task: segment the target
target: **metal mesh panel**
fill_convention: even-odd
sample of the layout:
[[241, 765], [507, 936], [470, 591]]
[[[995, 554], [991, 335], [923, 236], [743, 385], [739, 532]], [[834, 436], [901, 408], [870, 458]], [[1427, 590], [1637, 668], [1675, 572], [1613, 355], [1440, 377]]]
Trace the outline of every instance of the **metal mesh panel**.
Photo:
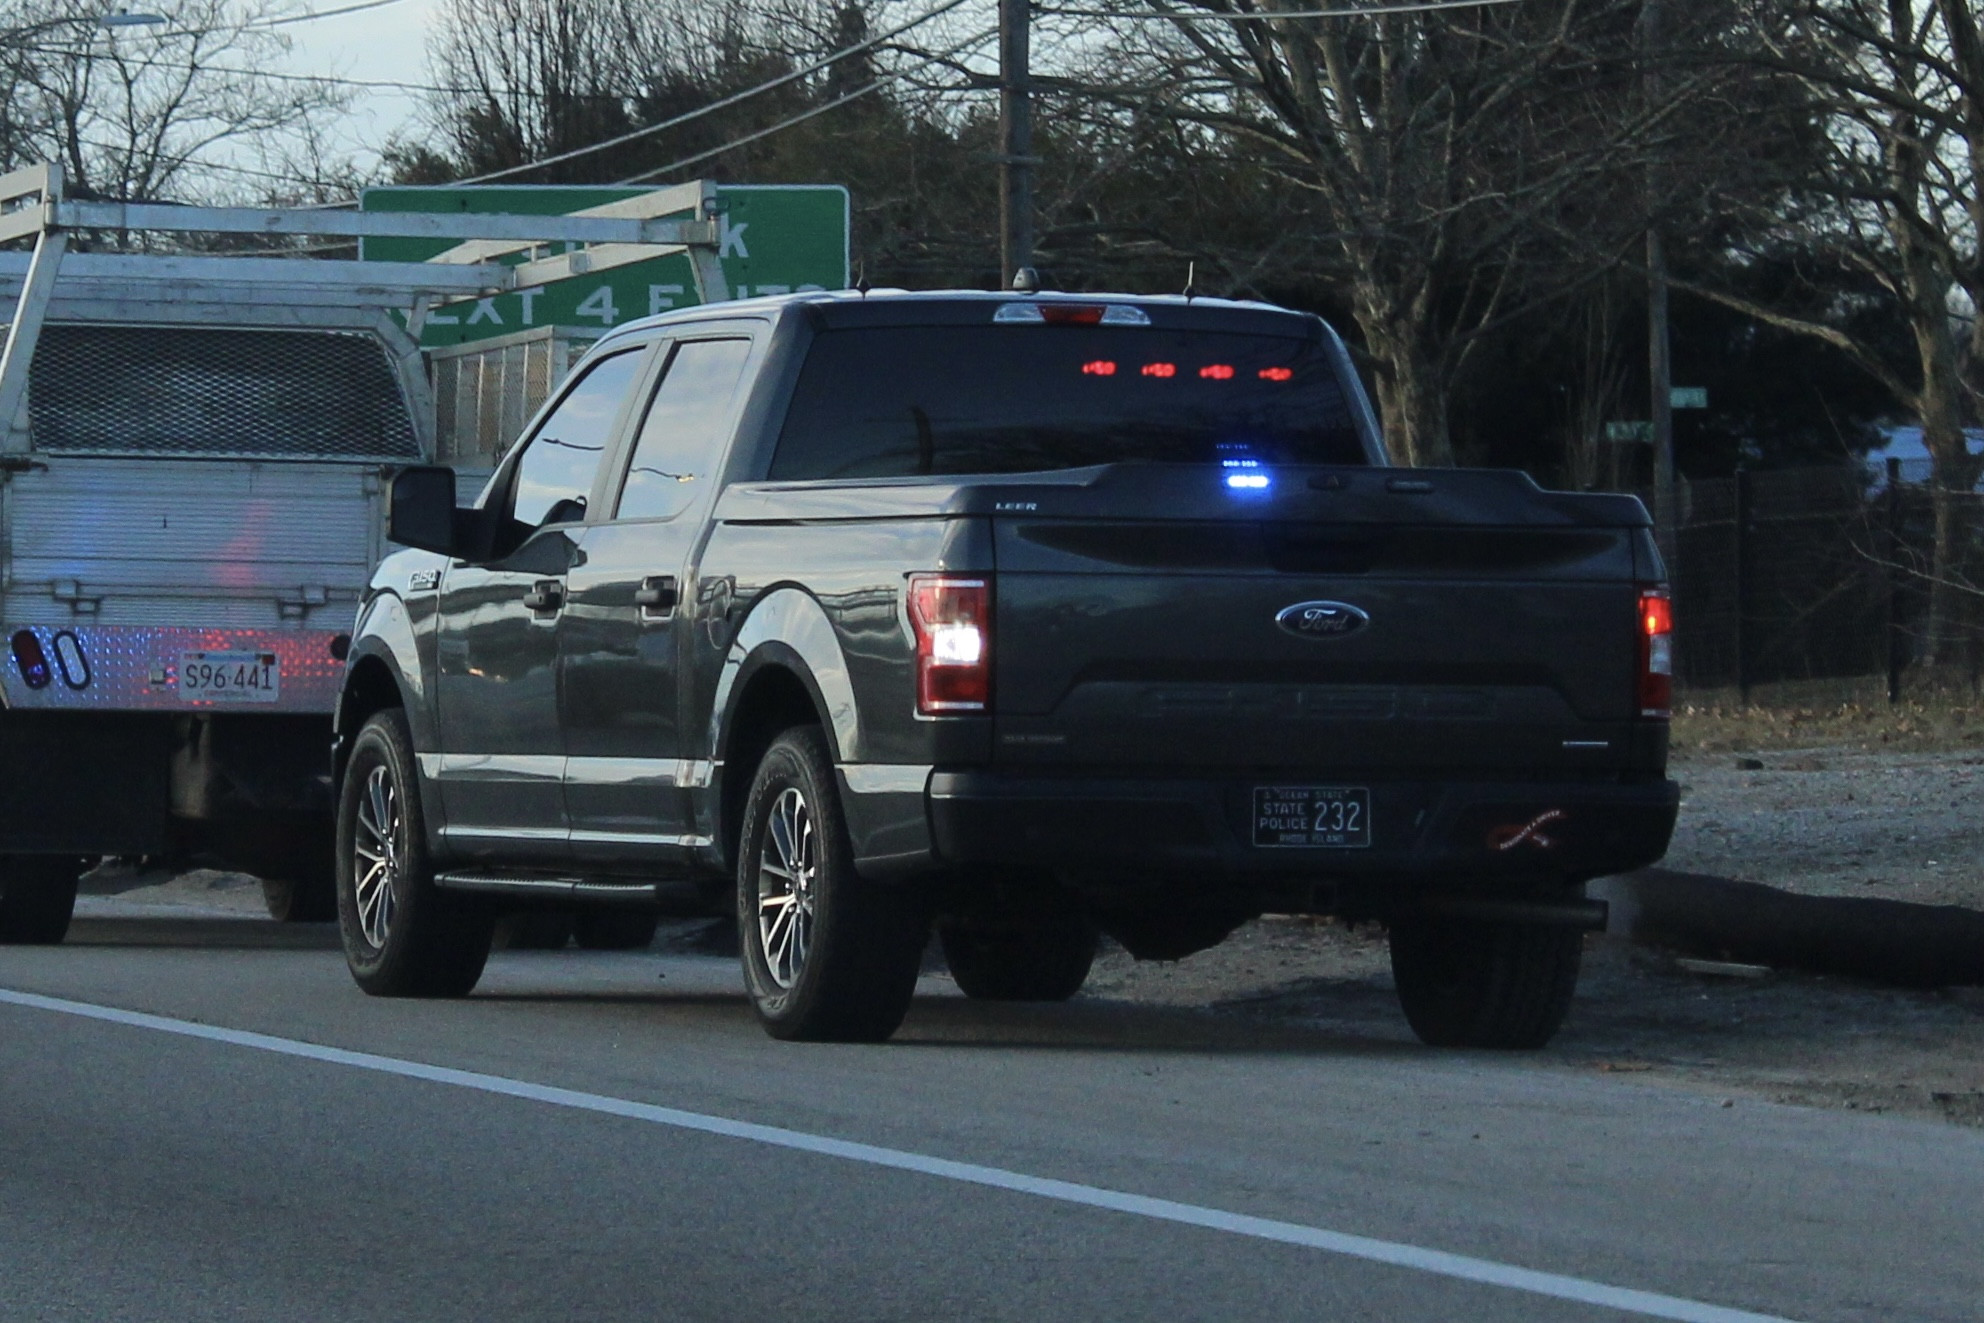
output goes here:
[[419, 447], [405, 398], [383, 345], [368, 335], [344, 332], [69, 325], [49, 325], [43, 331], [30, 371], [29, 409], [34, 445], [43, 451], [96, 454], [418, 459]]
[[477, 467], [493, 466], [564, 377], [569, 366], [592, 339], [548, 330], [494, 344], [453, 348], [434, 353], [431, 359], [437, 402], [437, 458], [442, 462]]

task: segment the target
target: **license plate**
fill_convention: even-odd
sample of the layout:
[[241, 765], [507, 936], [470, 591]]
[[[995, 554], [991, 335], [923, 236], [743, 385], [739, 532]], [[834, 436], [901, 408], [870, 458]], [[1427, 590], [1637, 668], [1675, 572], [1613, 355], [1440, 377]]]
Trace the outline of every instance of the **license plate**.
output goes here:
[[280, 696], [280, 666], [276, 654], [244, 651], [182, 652], [178, 669], [178, 693], [183, 700], [207, 702], [252, 703], [274, 703]]
[[1371, 819], [1368, 788], [1339, 786], [1266, 786], [1254, 790], [1253, 843], [1259, 847], [1366, 848], [1371, 845]]

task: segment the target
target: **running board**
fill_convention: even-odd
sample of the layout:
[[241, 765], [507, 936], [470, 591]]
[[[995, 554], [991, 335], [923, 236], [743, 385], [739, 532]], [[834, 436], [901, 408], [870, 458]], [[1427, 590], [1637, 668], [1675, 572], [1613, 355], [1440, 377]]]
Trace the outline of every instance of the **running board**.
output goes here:
[[654, 882], [507, 872], [464, 870], [437, 874], [433, 881], [438, 888], [450, 891], [513, 896], [523, 898], [616, 903], [651, 906], [657, 902], [657, 888]]

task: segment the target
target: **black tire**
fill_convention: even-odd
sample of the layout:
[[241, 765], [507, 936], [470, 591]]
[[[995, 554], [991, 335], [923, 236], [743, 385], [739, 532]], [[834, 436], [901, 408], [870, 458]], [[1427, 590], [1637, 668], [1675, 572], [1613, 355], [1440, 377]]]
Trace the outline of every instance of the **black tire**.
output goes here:
[[1415, 1034], [1429, 1046], [1535, 1050], [1547, 1044], [1567, 1017], [1577, 983], [1583, 944], [1583, 932], [1566, 926], [1435, 919], [1403, 919], [1391, 925], [1390, 955], [1399, 1001]]
[[266, 910], [273, 920], [288, 923], [316, 923], [337, 921], [338, 914], [335, 858], [328, 853], [321, 868], [298, 866], [282, 877], [260, 879]]
[[864, 880], [855, 869], [827, 743], [819, 727], [805, 726], [784, 731], [773, 743], [758, 766], [744, 805], [738, 856], [738, 914], [746, 985], [763, 1026], [773, 1037], [792, 1041], [883, 1042], [900, 1026], [912, 999], [930, 924], [919, 893], [909, 885], [883, 885]]
[[28, 855], [0, 858], [0, 945], [50, 945], [62, 943], [70, 926], [84, 861], [73, 857]]
[[370, 995], [402, 997], [452, 997], [466, 995], [479, 979], [490, 950], [494, 916], [487, 906], [434, 887], [411, 739], [404, 713], [395, 707], [373, 715], [356, 736], [340, 791], [337, 838], [339, 920], [348, 965], [357, 984]]
[[569, 912], [560, 911], [527, 910], [510, 914], [498, 920], [494, 929], [493, 948], [512, 951], [561, 951], [571, 944], [574, 933], [574, 918]]
[[619, 909], [615, 910], [581, 910], [573, 918], [573, 935], [580, 949], [602, 951], [631, 951], [644, 950], [652, 943], [658, 928], [659, 916], [649, 911]]
[[946, 924], [939, 926], [939, 940], [952, 976], [966, 996], [976, 1000], [1060, 1002], [1073, 997], [1086, 982], [1096, 951], [1099, 933], [1085, 920], [1069, 917], [1002, 929]]

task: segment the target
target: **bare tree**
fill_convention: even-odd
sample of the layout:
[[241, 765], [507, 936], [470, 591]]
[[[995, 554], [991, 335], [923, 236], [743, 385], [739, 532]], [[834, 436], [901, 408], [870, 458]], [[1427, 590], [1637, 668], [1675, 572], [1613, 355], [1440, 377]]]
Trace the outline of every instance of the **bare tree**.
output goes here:
[[1314, 228], [1305, 247], [1344, 290], [1372, 369], [1388, 439], [1397, 455], [1415, 464], [1452, 462], [1446, 400], [1481, 336], [1541, 302], [1559, 297], [1621, 257], [1638, 234], [1640, 155], [1660, 117], [1640, 104], [1631, 35], [1640, 0], [1532, 0], [1508, 6], [1322, 18], [1276, 16], [1315, 10], [1310, 0], [1179, 0], [1180, 17], [1167, 25], [1108, 19], [1117, 38], [1089, 76], [1105, 99], [1137, 113], [1180, 119], [1213, 133], [1308, 199]]
[[282, 160], [286, 141], [346, 107], [347, 98], [325, 81], [270, 76], [269, 68], [290, 42], [269, 20], [295, 10], [284, 0], [169, 0], [149, 8], [167, 21], [151, 26], [112, 30], [69, 18], [76, 8], [57, 0], [28, 0], [0, 7], [0, 44], [5, 44], [10, 66], [1, 150], [8, 166], [42, 158], [63, 162], [74, 188], [120, 199], [244, 192], [243, 180], [266, 186], [260, 170], [229, 159]]
[[[1974, 0], [1747, 0], [1729, 50], [1766, 76], [1790, 83], [1798, 95], [1785, 103], [1816, 128], [1775, 189], [1757, 196], [1745, 220], [1743, 241], [1713, 255], [1726, 268], [1787, 261], [1814, 275], [1806, 286], [1775, 302], [1739, 292], [1728, 281], [1696, 280], [1686, 285], [1695, 292], [1774, 325], [1828, 342], [1871, 375], [1920, 423], [1931, 460], [1936, 524], [1927, 659], [1946, 660], [1958, 638], [1966, 587], [1978, 579], [1972, 494], [1984, 470], [1984, 458], [1966, 444], [1965, 427], [1984, 416], [1984, 266], [1984, 194], [1984, 38]], [[1869, 311], [1889, 314], [1906, 328], [1906, 342], [1897, 345], [1866, 329]]]

